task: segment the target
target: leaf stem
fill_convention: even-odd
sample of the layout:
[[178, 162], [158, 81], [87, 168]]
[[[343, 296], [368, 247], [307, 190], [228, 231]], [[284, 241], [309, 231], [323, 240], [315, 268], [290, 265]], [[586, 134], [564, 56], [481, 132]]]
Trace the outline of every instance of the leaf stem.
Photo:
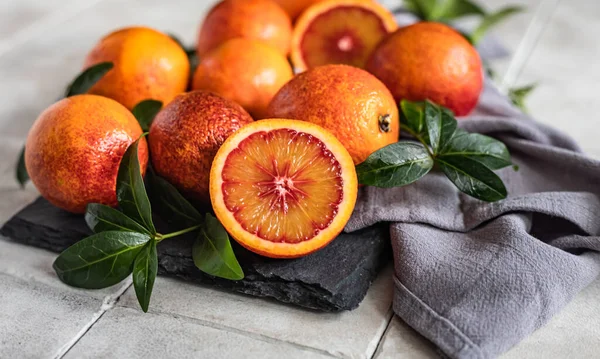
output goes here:
[[157, 235], [157, 241], [161, 241], [165, 239], [174, 237], [182, 235], [186, 233], [191, 232], [202, 227], [203, 225], [200, 225], [202, 224], [191, 227], [178, 231], [162, 235]]
[[434, 155], [431, 151], [431, 150], [423, 138], [413, 131], [408, 127], [403, 125], [401, 125], [401, 129], [407, 132], [421, 143], [425, 148], [427, 152], [432, 159], [436, 157]]

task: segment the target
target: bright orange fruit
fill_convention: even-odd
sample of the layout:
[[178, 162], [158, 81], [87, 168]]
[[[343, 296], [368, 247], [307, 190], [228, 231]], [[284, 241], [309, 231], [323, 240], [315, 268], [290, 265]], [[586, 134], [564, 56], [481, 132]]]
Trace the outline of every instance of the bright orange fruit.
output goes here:
[[312, 5], [316, 3], [325, 1], [327, 0], [275, 0], [289, 15], [292, 20], [294, 20], [306, 9]]
[[[141, 136], [142, 130], [137, 121], [128, 109], [112, 99], [94, 95], [77, 95], [58, 101], [40, 114], [29, 132], [26, 145], [25, 159], [27, 171], [32, 181], [43, 197], [56, 206], [75, 213], [84, 213], [88, 203], [99, 203], [111, 206], [117, 206], [116, 181], [120, 161], [130, 144]], [[148, 149], [145, 139], [141, 139], [138, 149], [138, 155], [142, 174], [145, 173], [148, 157]]]
[[216, 154], [210, 173], [210, 195], [215, 214], [227, 230], [241, 245], [261, 255], [278, 258], [292, 258], [305, 255], [324, 247], [340, 233], [351, 216], [357, 196], [357, 177], [352, 159], [341, 143], [330, 133], [319, 126], [303, 121], [269, 119], [255, 122], [242, 128], [227, 139]]
[[362, 68], [364, 67], [369, 56], [378, 43], [387, 35], [397, 29], [397, 25], [392, 14], [385, 8], [376, 2], [369, 0], [334, 0], [317, 3], [306, 9], [298, 19], [293, 31], [292, 40], [291, 60], [296, 71], [300, 72], [313, 67], [328, 64], [346, 64]]
[[178, 96], [158, 113], [151, 126], [149, 133], [149, 143], [152, 156], [152, 165], [157, 174], [164, 178], [179, 189], [183, 194], [192, 199], [205, 203], [209, 203], [209, 171], [214, 156], [218, 149], [228, 136], [244, 125], [254, 121], [249, 114], [238, 104], [212, 93], [203, 91], [193, 91]]
[[195, 72], [192, 87], [196, 90], [205, 90], [214, 92], [241, 105], [256, 119], [264, 118], [266, 109], [271, 100], [280, 88], [293, 77], [293, 71], [286, 57], [281, 54], [278, 50], [258, 40], [238, 38], [226, 42], [222, 45], [206, 54], [202, 59]]
[[427, 99], [451, 109], [458, 117], [469, 114], [477, 104], [483, 85], [483, 70], [480, 58], [475, 48], [458, 32], [444, 24], [432, 22], [422, 22], [399, 29], [384, 40], [373, 53], [365, 68], [386, 84], [397, 101], [405, 100], [418, 101]]
[[317, 67], [296, 76], [277, 93], [269, 106], [267, 113], [270, 118], [289, 118], [307, 121], [320, 125], [332, 133], [341, 141], [357, 164], [363, 161], [373, 152], [398, 140], [400, 123], [397, 105], [389, 91], [382, 82], [364, 70], [344, 65], [328, 65]]
[[271, 0], [223, 0], [211, 9], [204, 20], [199, 32], [197, 48], [198, 55], [202, 58], [206, 53], [230, 39], [241, 37], [260, 40], [276, 48], [285, 56], [289, 53], [291, 33], [291, 20], [285, 11]]
[[144, 27], [129, 27], [114, 32], [101, 39], [88, 55], [85, 61], [84, 68], [106, 61], [113, 62], [114, 67], [90, 89], [89, 93], [112, 98], [130, 109], [142, 100], [151, 99], [161, 101], [165, 104], [169, 103], [176, 95], [185, 91], [189, 80], [190, 65], [186, 54], [182, 48], [167, 35], [152, 29]]

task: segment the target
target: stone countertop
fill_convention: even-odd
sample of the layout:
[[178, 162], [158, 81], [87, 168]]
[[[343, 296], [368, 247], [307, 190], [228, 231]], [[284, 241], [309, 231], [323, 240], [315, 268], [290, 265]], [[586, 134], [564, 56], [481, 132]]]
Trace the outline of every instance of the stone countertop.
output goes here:
[[[163, 277], [157, 279], [149, 313], [144, 314], [139, 310], [130, 280], [99, 291], [86, 291], [68, 287], [58, 280], [51, 267], [55, 254], [42, 250], [13, 243], [0, 238], [0, 357], [62, 358], [103, 357], [192, 357], [313, 358], [330, 357], [353, 358], [426, 358], [438, 356], [434, 347], [391, 313], [391, 268], [382, 272], [358, 310], [336, 314], [312, 312], [262, 299], [228, 293]], [[5, 0], [0, 3], [0, 151], [0, 224], [38, 196], [31, 184], [22, 192], [13, 180], [13, 166], [29, 128], [41, 110], [53, 102], [68, 82], [78, 73], [86, 53], [102, 35], [119, 26], [142, 24], [178, 34], [187, 44], [193, 43], [200, 20], [216, 0], [143, 0]], [[534, 118], [569, 132], [594, 157], [600, 158], [600, 144], [595, 120], [589, 116], [600, 112], [600, 103], [597, 98], [600, 69], [596, 61], [600, 52], [596, 34], [600, 33], [600, 2], [588, 0], [527, 0], [528, 11], [500, 26], [493, 34], [515, 54], [493, 64], [504, 88], [536, 82], [540, 84], [527, 102]], [[507, 358], [590, 358], [600, 353], [600, 280], [596, 280], [550, 322], [503, 356]], [[486, 0], [484, 5], [492, 9], [507, 4], [506, 0]]]

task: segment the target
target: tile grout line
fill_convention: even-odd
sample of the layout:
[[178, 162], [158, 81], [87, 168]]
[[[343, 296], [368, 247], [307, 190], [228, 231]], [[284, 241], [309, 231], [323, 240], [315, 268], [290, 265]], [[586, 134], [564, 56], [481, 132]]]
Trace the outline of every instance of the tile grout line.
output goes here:
[[375, 358], [379, 348], [384, 341], [385, 335], [388, 331], [391, 325], [394, 315], [393, 308], [393, 304], [391, 304], [386, 315], [388, 317], [387, 321], [378, 332], [380, 335], [376, 336], [377, 340], [369, 343], [366, 354], [366, 358], [372, 359]]
[[[344, 358], [344, 357], [326, 350], [320, 349], [305, 345], [300, 344], [285, 340], [274, 338], [264, 334], [256, 333], [233, 327], [212, 322], [202, 319], [191, 317], [186, 315], [178, 314], [156, 310], [150, 310], [147, 314], [152, 314], [171, 317], [176, 319], [180, 318], [190, 323], [217, 330], [219, 330], [236, 334], [253, 339], [273, 344], [285, 344], [300, 350], [312, 352], [334, 358]], [[131, 310], [136, 310], [138, 309], [124, 305], [121, 307]]]
[[70, 349], [74, 347], [80, 339], [84, 337], [95, 324], [100, 320], [103, 315], [111, 309], [114, 308], [119, 299], [132, 284], [132, 280], [130, 277], [127, 282], [120, 287], [116, 293], [107, 295], [104, 299], [100, 308], [92, 317], [90, 321], [84, 325], [78, 333], [70, 340], [62, 346], [52, 358], [55, 359], [61, 359], [68, 353]]
[[503, 93], [507, 93], [510, 88], [514, 86], [537, 45], [540, 38], [547, 26], [560, 0], [541, 0], [530, 23], [526, 30], [524, 35], [511, 59], [508, 67], [504, 75], [501, 83], [499, 87]]
[[15, 48], [21, 46], [35, 36], [41, 33], [47, 29], [55, 27], [65, 22], [85, 10], [93, 7], [104, 0], [89, 0], [89, 2], [73, 1], [70, 2], [66, 5], [56, 9], [49, 14], [34, 22], [22, 30], [17, 32], [4, 43], [0, 43], [0, 58]]

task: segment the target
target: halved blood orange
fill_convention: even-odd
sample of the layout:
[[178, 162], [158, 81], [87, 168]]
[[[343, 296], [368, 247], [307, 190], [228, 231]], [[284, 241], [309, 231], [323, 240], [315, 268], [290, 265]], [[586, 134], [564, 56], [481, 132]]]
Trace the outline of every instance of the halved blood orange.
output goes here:
[[212, 164], [210, 176], [210, 193], [213, 208], [217, 217], [234, 239], [249, 250], [265, 256], [277, 258], [291, 258], [303, 256], [324, 247], [340, 233], [351, 216], [357, 196], [357, 178], [352, 158], [340, 142], [328, 131], [317, 125], [302, 121], [278, 119], [268, 119], [255, 122], [245, 126], [228, 138], [219, 150]]
[[297, 73], [317, 66], [329, 64], [345, 64], [363, 68], [370, 54], [384, 37], [398, 28], [392, 13], [373, 0], [332, 0], [315, 4], [305, 10], [298, 19], [293, 31], [292, 41], [291, 59]]

